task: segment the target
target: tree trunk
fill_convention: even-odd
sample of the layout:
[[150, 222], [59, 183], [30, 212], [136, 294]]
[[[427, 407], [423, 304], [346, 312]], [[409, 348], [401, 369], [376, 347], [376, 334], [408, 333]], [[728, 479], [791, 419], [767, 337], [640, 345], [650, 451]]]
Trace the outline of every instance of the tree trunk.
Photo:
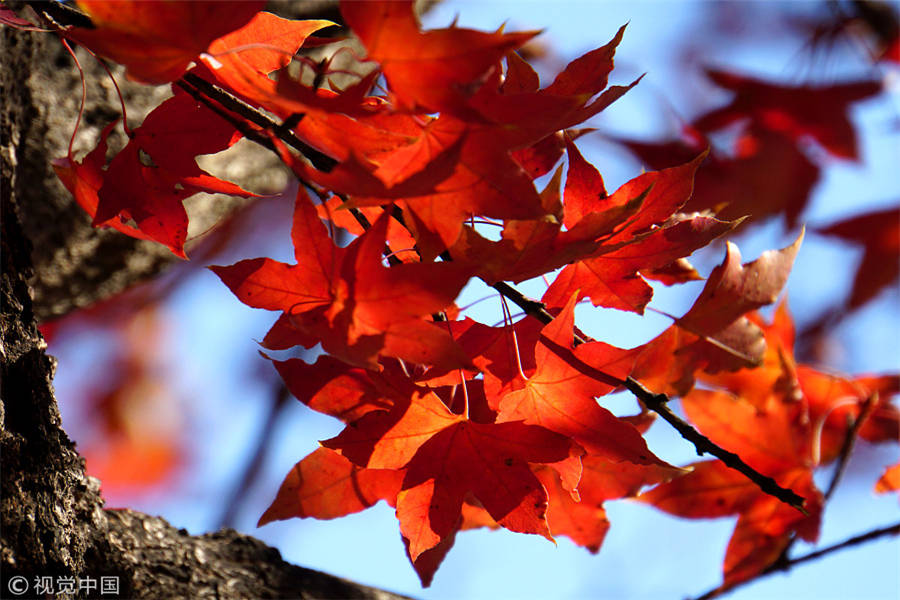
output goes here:
[[[0, 146], [0, 202], [2, 206], [2, 275], [0, 284], [0, 361], [2, 365], [2, 401], [0, 405], [0, 452], [2, 456], [2, 487], [0, 499], [0, 598], [43, 596], [35, 586], [35, 577], [44, 577], [52, 597], [145, 598], [395, 598], [399, 596], [283, 562], [278, 551], [255, 539], [229, 530], [194, 537], [169, 525], [165, 520], [128, 510], [104, 510], [97, 479], [85, 476], [83, 461], [61, 427], [61, 419], [51, 386], [55, 361], [44, 353], [46, 345], [38, 330], [28, 283], [33, 271], [31, 239], [23, 232], [20, 217], [24, 203], [54, 203], [63, 191], [53, 181], [46, 165], [59, 149], [49, 148], [47, 122], [28, 80], [33, 65], [49, 56], [38, 50], [46, 41], [36, 35], [3, 28], [1, 95], [3, 99]], [[60, 227], [63, 218], [59, 213], [46, 228]], [[56, 594], [71, 585], [75, 592]]]

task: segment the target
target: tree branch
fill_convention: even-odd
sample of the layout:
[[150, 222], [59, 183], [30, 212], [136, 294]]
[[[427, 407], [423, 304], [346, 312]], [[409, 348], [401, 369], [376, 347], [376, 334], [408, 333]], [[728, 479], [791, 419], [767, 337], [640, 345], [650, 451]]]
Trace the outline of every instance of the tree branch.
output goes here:
[[728, 586], [721, 586], [698, 596], [693, 600], [710, 600], [718, 597], [777, 572], [785, 572], [797, 565], [815, 560], [834, 552], [891, 535], [900, 535], [900, 522], [892, 525], [877, 529], [855, 536], [844, 541], [793, 559], [778, 563], [772, 565], [754, 577]]
[[284, 383], [279, 379], [274, 389], [271, 403], [265, 421], [256, 438], [256, 444], [251, 458], [231, 494], [220, 517], [218, 528], [235, 527], [239, 510], [252, 486], [260, 477], [274, 437], [274, 432], [280, 421], [282, 412], [291, 396]]
[[289, 128], [292, 121], [294, 126], [300, 117], [289, 119], [284, 123], [280, 124], [249, 104], [239, 99], [229, 92], [192, 73], [188, 72], [184, 74], [180, 81], [186, 82], [204, 95], [218, 103], [232, 112], [263, 129], [271, 132], [299, 152], [306, 158], [319, 170], [328, 172], [336, 165], [335, 160], [313, 148], [298, 138]]
[[826, 501], [830, 499], [841, 479], [848, 463], [857, 438], [859, 431], [873, 409], [877, 401], [877, 393], [868, 397], [865, 402], [856, 419], [852, 419], [841, 448], [840, 452], [831, 481], [824, 495]]
[[[619, 385], [626, 388], [634, 395], [649, 409], [658, 414], [684, 437], [694, 445], [699, 455], [706, 453], [713, 455], [729, 467], [740, 472], [749, 478], [764, 492], [804, 512], [803, 505], [805, 499], [791, 490], [778, 485], [774, 479], [759, 472], [745, 462], [740, 456], [717, 445], [688, 423], [673, 413], [667, 406], [669, 399], [668, 395], [653, 393], [635, 379], [629, 377], [623, 380], [610, 376]], [[508, 284], [502, 282], [491, 286], [499, 292], [514, 302], [528, 314], [547, 324], [554, 318], [540, 302], [527, 298]], [[585, 343], [592, 340], [575, 331], [575, 345]]]

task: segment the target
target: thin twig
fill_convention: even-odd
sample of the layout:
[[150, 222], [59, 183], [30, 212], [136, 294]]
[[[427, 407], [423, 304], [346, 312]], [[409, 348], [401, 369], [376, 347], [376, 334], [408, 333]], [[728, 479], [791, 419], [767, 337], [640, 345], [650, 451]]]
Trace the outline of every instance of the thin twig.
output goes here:
[[212, 100], [202, 92], [183, 80], [178, 80], [175, 84], [211, 110], [227, 121], [246, 138], [278, 154], [277, 149], [270, 139], [258, 130], [253, 128], [245, 119], [239, 117], [225, 109], [222, 105]]
[[883, 537], [894, 535], [900, 535], [900, 522], [892, 525], [881, 528], [862, 534], [855, 536], [844, 541], [793, 559], [786, 565], [781, 565], [777, 567], [765, 570], [763, 574], [773, 573], [779, 571], [787, 571], [793, 566], [814, 560], [831, 553], [837, 551], [871, 541]]
[[755, 470], [741, 459], [739, 455], [724, 449], [714, 443], [672, 412], [665, 403], [665, 395], [652, 393], [638, 382], [629, 377], [626, 381], [626, 387], [642, 401], [647, 408], [657, 413], [680, 433], [684, 438], [692, 443], [699, 454], [708, 453], [719, 459], [727, 466], [740, 472], [750, 479], [764, 492], [806, 513], [803, 507], [805, 499], [791, 490], [778, 485], [774, 479]]
[[843, 542], [829, 546], [799, 557], [794, 558], [779, 564], [774, 564], [764, 570], [754, 577], [728, 586], [723, 585], [709, 591], [695, 598], [694, 600], [710, 600], [718, 597], [777, 572], [788, 571], [795, 566], [817, 559], [840, 550], [892, 535], [900, 535], [900, 523], [891, 525], [849, 538]]
[[283, 382], [279, 379], [277, 387], [274, 391], [273, 398], [264, 426], [260, 429], [252, 458], [247, 464], [241, 477], [225, 506], [217, 528], [235, 527], [237, 514], [254, 482], [259, 478], [274, 437], [273, 433], [281, 418], [281, 413], [291, 396]]
[[[834, 493], [840, 481], [847, 466], [859, 432], [877, 402], [878, 393], [868, 396], [860, 412], [855, 419], [848, 415], [848, 430], [842, 444], [829, 486], [823, 496], [825, 504], [829, 501]], [[798, 539], [796, 533], [793, 533], [790, 539], [776, 560], [771, 563], [767, 569], [772, 570], [778, 570], [780, 566], [789, 562], [790, 552]], [[817, 435], [821, 436], [821, 429], [825, 424], [824, 420], [828, 416], [824, 417]]]
[[270, 131], [303, 155], [318, 170], [327, 172], [332, 170], [337, 163], [334, 159], [318, 151], [301, 140], [290, 130], [290, 125], [295, 126], [299, 122], [300, 116], [293, 115], [286, 120], [284, 124], [280, 124], [249, 104], [239, 99], [226, 90], [217, 86], [190, 72], [183, 75], [182, 80], [188, 83], [205, 95], [235, 113], [261, 128]]
[[[754, 482], [764, 492], [802, 511], [805, 499], [791, 490], [778, 485], [774, 479], [759, 472], [745, 462], [736, 454], [720, 447], [670, 410], [667, 405], [669, 399], [667, 395], [654, 393], [629, 376], [624, 380], [614, 378], [619, 386], [625, 387], [649, 409], [658, 414], [678, 431], [684, 438], [692, 443], [700, 455], [707, 453], [716, 457], [729, 467], [742, 473]], [[503, 281], [491, 286], [514, 302], [528, 314], [547, 324], [554, 318], [542, 303], [528, 298]], [[575, 345], [593, 341], [575, 331]]]
[[869, 395], [856, 418], [852, 422], [849, 427], [843, 443], [831, 481], [824, 495], [826, 501], [830, 499], [842, 477], [847, 465], [860, 429], [874, 408], [877, 398], [877, 393], [873, 395]]
[[30, 0], [25, 3], [34, 9], [36, 13], [48, 22], [48, 24], [57, 26], [73, 26], [86, 29], [95, 29], [94, 24], [88, 16], [71, 6], [58, 2], [48, 2], [45, 0]]

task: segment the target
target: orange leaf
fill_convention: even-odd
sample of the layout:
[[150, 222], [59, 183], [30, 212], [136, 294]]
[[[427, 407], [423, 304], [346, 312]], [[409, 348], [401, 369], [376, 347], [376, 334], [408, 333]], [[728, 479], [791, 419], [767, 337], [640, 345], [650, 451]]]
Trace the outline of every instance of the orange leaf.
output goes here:
[[900, 209], [895, 208], [862, 215], [845, 220], [817, 231], [825, 235], [838, 237], [849, 242], [863, 245], [865, 249], [862, 261], [857, 268], [852, 291], [846, 305], [851, 309], [861, 306], [873, 298], [886, 287], [896, 283], [900, 274], [900, 264], [895, 260], [900, 251]]
[[887, 468], [876, 484], [875, 489], [876, 493], [883, 493], [900, 490], [900, 462]]
[[542, 428], [518, 423], [480, 424], [450, 412], [437, 396], [423, 388], [410, 388], [408, 397], [389, 411], [372, 412], [349, 426], [337, 437], [323, 442], [323, 446], [337, 450], [356, 464], [370, 468], [408, 469], [397, 502], [397, 513], [403, 535], [409, 542], [409, 553], [412, 561], [453, 534], [459, 526], [463, 500], [471, 492], [499, 524], [514, 531], [549, 535], [544, 514], [546, 510], [546, 494], [527, 463], [556, 463], [578, 454], [566, 438]]
[[650, 451], [640, 433], [631, 425], [619, 419], [596, 403], [594, 397], [609, 393], [630, 372], [634, 358], [632, 353], [598, 342], [585, 343], [572, 350], [575, 298], [574, 294], [566, 307], [551, 323], [544, 327], [534, 352], [537, 369], [526, 381], [523, 389], [508, 393], [500, 402], [498, 422], [517, 421], [538, 425], [572, 438], [588, 452], [615, 461], [628, 461], [639, 464], [667, 465]]
[[189, 65], [213, 40], [244, 25], [266, 4], [263, 0], [233, 0], [226, 2], [182, 2], [174, 3], [161, 0], [79, 0], [78, 4], [90, 17], [97, 29], [74, 28], [65, 31], [64, 35], [127, 67], [129, 77], [142, 83], [161, 84], [179, 79]]
[[405, 110], [428, 112], [466, 113], [465, 102], [479, 87], [492, 68], [496, 69], [502, 57], [535, 36], [537, 32], [510, 33], [489, 33], [453, 27], [422, 32], [413, 11], [413, 1], [376, 1], [343, 3], [340, 10], [346, 21], [367, 48], [369, 58], [379, 62], [398, 105]]
[[397, 356], [417, 363], [442, 364], [457, 367], [465, 364], [465, 357], [446, 331], [422, 319], [447, 307], [469, 278], [469, 271], [463, 265], [426, 263], [404, 264], [391, 268], [382, 267], [381, 259], [389, 216], [386, 212], [367, 232], [345, 248], [336, 247], [328, 237], [315, 208], [300, 187], [295, 212], [293, 234], [297, 264], [289, 265], [268, 259], [245, 260], [229, 267], [211, 267], [242, 302], [257, 308], [283, 311], [288, 317], [280, 322], [279, 342], [285, 343], [287, 325], [299, 331], [298, 343], [307, 343], [314, 339], [321, 340], [324, 349], [350, 364], [377, 369], [377, 355]]
[[689, 420], [712, 441], [736, 453], [751, 466], [765, 474], [776, 474], [797, 466], [814, 467], [812, 452], [812, 428], [806, 417], [805, 405], [799, 402], [788, 400], [774, 402], [764, 409], [758, 409], [743, 399], [724, 392], [696, 389], [682, 399], [682, 404]]
[[741, 512], [747, 508], [757, 497], [758, 488], [753, 482], [737, 471], [728, 467], [719, 460], [697, 462], [687, 466], [690, 472], [667, 483], [656, 487], [640, 495], [638, 500], [651, 504], [668, 513], [685, 518], [710, 518], [721, 517]]
[[149, 114], [126, 146], [110, 163], [98, 193], [99, 202], [94, 217], [95, 227], [121, 216], [133, 219], [144, 236], [164, 244], [178, 256], [185, 257], [183, 248], [187, 235], [188, 218], [182, 203], [184, 199], [198, 192], [223, 193], [245, 197], [256, 196], [232, 183], [213, 177], [198, 167], [195, 160], [196, 155], [215, 153], [226, 149], [239, 139], [232, 126], [215, 112], [200, 104], [182, 90], [176, 89], [174, 97], [165, 101]]
[[296, 517], [303, 518], [332, 519], [364, 510], [381, 500], [394, 504], [404, 475], [403, 471], [366, 469], [357, 466], [338, 454], [325, 448], [319, 448], [295, 465], [285, 478], [273, 502], [260, 518], [257, 525], [261, 526], [273, 521]]

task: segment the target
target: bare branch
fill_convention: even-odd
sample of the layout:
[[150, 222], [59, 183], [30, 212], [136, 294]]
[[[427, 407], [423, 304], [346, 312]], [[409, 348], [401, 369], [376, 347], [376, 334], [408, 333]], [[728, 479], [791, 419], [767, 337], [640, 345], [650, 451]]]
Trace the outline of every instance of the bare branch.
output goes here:
[[900, 522], [892, 525], [877, 529], [855, 536], [837, 544], [832, 545], [799, 557], [775, 563], [753, 578], [736, 583], [729, 586], [721, 586], [698, 596], [693, 600], [710, 600], [724, 595], [734, 590], [774, 573], [788, 571], [797, 565], [812, 561], [835, 552], [881, 538], [893, 535], [900, 535]]
[[835, 469], [830, 483], [824, 495], [826, 501], [830, 499], [842, 477], [847, 465], [860, 429], [865, 422], [877, 403], [878, 397], [877, 393], [867, 398], [860, 412], [855, 420], [851, 419], [846, 436], [842, 445]]
[[250, 489], [262, 473], [265, 461], [269, 453], [274, 436], [274, 432], [281, 419], [281, 414], [291, 396], [284, 383], [279, 379], [273, 393], [272, 399], [265, 422], [258, 434], [255, 448], [251, 459], [247, 464], [241, 477], [234, 489], [226, 504], [219, 522], [218, 530], [224, 527], [235, 527], [238, 511], [246, 498]]

